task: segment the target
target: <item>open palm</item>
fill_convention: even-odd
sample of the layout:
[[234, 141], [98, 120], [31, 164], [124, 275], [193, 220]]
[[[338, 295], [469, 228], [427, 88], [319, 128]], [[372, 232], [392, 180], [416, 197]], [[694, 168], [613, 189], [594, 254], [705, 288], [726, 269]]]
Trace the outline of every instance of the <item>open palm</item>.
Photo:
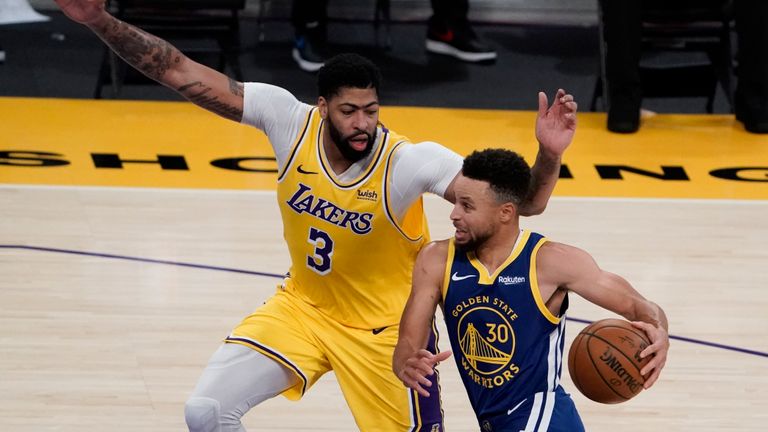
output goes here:
[[105, 0], [55, 0], [55, 1], [65, 14], [72, 20], [83, 24], [87, 24], [93, 21], [101, 15], [105, 8]]
[[547, 96], [543, 93], [539, 93], [539, 108], [538, 117], [536, 123], [536, 136], [540, 144], [548, 151], [554, 154], [562, 155], [573, 139], [576, 127], [576, 119], [577, 105], [572, 96], [560, 88], [555, 96], [552, 105], [548, 108]]

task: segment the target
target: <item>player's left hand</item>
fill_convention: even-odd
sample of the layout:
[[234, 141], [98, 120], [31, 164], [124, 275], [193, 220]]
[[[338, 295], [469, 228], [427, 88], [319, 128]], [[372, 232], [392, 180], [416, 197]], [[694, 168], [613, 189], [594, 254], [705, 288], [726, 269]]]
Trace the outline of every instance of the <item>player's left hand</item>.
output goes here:
[[670, 344], [668, 333], [663, 327], [640, 321], [633, 321], [632, 325], [637, 328], [644, 331], [649, 337], [651, 344], [640, 353], [641, 358], [652, 356], [651, 360], [641, 369], [640, 373], [645, 377], [644, 388], [648, 389], [656, 382], [662, 370], [665, 365]]
[[559, 89], [553, 101], [552, 105], [548, 107], [548, 98], [544, 92], [539, 92], [538, 96], [539, 102], [538, 114], [536, 124], [536, 138], [540, 144], [541, 150], [558, 157], [562, 156], [566, 149], [570, 144], [573, 138], [575, 132], [577, 121], [576, 114], [578, 106], [574, 99], [573, 95], [566, 93], [564, 89]]
[[431, 394], [423, 387], [431, 387], [432, 383], [428, 377], [434, 374], [434, 368], [436, 364], [448, 358], [452, 355], [452, 351], [444, 351], [437, 354], [433, 354], [425, 349], [421, 349], [411, 357], [407, 359], [405, 365], [401, 371], [397, 374], [399, 379], [408, 387], [416, 391], [421, 395], [428, 398]]

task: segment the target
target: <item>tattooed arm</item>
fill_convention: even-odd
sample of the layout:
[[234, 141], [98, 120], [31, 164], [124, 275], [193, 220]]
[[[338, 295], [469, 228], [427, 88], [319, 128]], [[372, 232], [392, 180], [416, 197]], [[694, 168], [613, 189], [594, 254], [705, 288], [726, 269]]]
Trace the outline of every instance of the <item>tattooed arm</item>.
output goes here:
[[240, 122], [243, 114], [243, 84], [232, 79], [217, 71], [193, 61], [167, 42], [115, 18], [105, 10], [104, 0], [55, 0], [64, 13], [73, 20], [87, 26], [107, 44], [112, 50], [129, 64], [150, 78], [176, 91], [187, 99], [201, 107], [228, 119]]

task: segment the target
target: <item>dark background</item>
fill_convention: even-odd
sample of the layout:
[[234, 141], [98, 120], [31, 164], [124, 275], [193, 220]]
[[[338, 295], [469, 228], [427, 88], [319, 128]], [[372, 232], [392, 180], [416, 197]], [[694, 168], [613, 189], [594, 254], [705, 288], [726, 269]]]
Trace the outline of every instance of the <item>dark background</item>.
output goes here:
[[[599, 67], [598, 28], [592, 25], [475, 24], [476, 31], [498, 50], [499, 59], [492, 65], [467, 64], [448, 58], [426, 54], [424, 49], [425, 21], [394, 22], [391, 28], [392, 46], [388, 50], [379, 45], [371, 21], [333, 20], [329, 26], [329, 40], [334, 51], [354, 51], [370, 57], [382, 68], [384, 84], [381, 94], [383, 104], [391, 105], [526, 110], [536, 110], [536, 93], [542, 89], [550, 95], [560, 86], [575, 95], [582, 111], [588, 110]], [[85, 27], [71, 22], [58, 11], [43, 11], [52, 18], [49, 22], [0, 26], [0, 44], [6, 52], [7, 59], [0, 67], [0, 96], [75, 98], [91, 98], [94, 92], [96, 76], [103, 54], [103, 43]], [[245, 80], [267, 82], [287, 88], [304, 101], [315, 102], [315, 77], [298, 69], [290, 56], [293, 32], [287, 19], [269, 19], [264, 26], [264, 41], [259, 40], [255, 16], [241, 18], [242, 54], [240, 58]], [[655, 98], [644, 100], [643, 107], [662, 113], [704, 113], [705, 98]], [[172, 91], [157, 85], [124, 86], [118, 97], [122, 99], [180, 100]], [[715, 113], [727, 113], [730, 109], [719, 89], [715, 104]], [[184, 51], [195, 43], [213, 45], [213, 41], [172, 41]], [[105, 87], [104, 97], [113, 98], [110, 87]], [[652, 61], [667, 61], [663, 56]], [[688, 57], [685, 61], [699, 61]]]

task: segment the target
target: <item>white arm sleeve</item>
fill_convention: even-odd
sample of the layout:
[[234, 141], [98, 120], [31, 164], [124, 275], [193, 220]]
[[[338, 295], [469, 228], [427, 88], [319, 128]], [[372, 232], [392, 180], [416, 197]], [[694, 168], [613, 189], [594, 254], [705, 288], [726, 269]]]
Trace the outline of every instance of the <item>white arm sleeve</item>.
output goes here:
[[451, 182], [460, 171], [463, 163], [463, 157], [436, 142], [425, 142], [417, 144], [403, 146], [393, 155], [392, 168], [392, 174], [390, 178], [390, 206], [400, 220], [405, 212], [416, 199], [426, 192], [430, 192], [442, 197]]
[[273, 149], [277, 162], [278, 167], [282, 168], [286, 162], [294, 140], [301, 131], [307, 114], [313, 107], [299, 101], [288, 91], [280, 87], [263, 83], [248, 82], [244, 84], [244, 96], [243, 117], [241, 123], [253, 126], [265, 132]]

